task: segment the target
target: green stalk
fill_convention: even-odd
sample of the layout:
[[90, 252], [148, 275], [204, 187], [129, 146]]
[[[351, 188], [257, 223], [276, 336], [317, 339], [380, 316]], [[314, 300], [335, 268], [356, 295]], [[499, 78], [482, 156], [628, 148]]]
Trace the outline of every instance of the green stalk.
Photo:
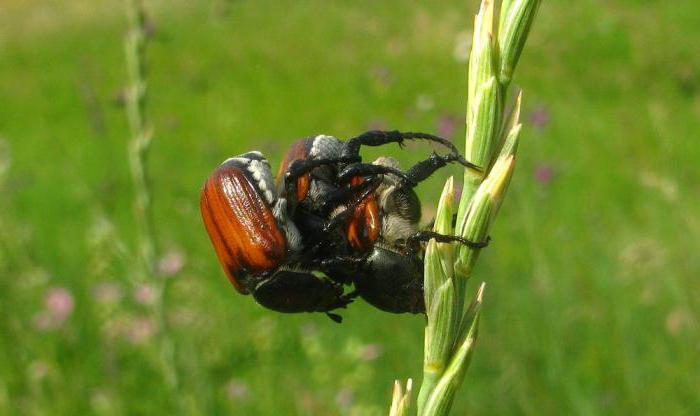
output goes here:
[[147, 161], [152, 135], [151, 129], [147, 126], [146, 111], [145, 48], [146, 44], [145, 21], [145, 15], [142, 0], [126, 0], [126, 8], [129, 27], [125, 41], [125, 52], [127, 68], [128, 83], [126, 91], [126, 110], [131, 137], [128, 148], [129, 165], [135, 194], [134, 201], [134, 209], [138, 230], [138, 252], [143, 272], [148, 276], [153, 275], [156, 254], [154, 229], [151, 208], [151, 194], [150, 183], [147, 170]]
[[137, 252], [139, 260], [138, 282], [142, 283], [150, 279], [155, 290], [156, 296], [151, 311], [158, 325], [158, 359], [165, 381], [180, 412], [182, 408], [180, 402], [179, 385], [175, 360], [174, 343], [168, 333], [164, 310], [165, 279], [157, 279], [155, 267], [157, 256], [156, 234], [153, 222], [153, 216], [150, 179], [147, 168], [148, 156], [152, 138], [152, 130], [147, 118], [146, 108], [147, 88], [145, 63], [146, 35], [146, 15], [142, 0], [126, 0], [126, 12], [128, 23], [128, 29], [125, 39], [125, 52], [128, 82], [126, 89], [126, 112], [131, 138], [128, 145], [128, 161], [134, 189], [134, 211], [137, 228]]
[[[466, 131], [465, 158], [483, 169], [481, 174], [465, 169], [463, 188], [457, 212], [456, 228], [452, 223], [455, 196], [454, 183], [451, 177], [445, 185], [438, 207], [434, 229], [438, 233], [460, 236], [474, 242], [487, 242], [490, 228], [499, 209], [513, 173], [521, 127], [519, 120], [521, 97], [518, 93], [513, 109], [506, 117], [504, 104], [509, 85], [540, 1], [536, 0], [503, 0], [500, 5], [500, 19], [496, 22], [494, 14], [499, 8], [496, 0], [483, 0], [474, 24], [474, 36], [468, 70], [468, 104], [466, 114]], [[477, 338], [484, 288], [483, 282], [472, 301], [468, 302], [467, 284], [472, 274], [481, 249], [464, 245], [443, 244], [432, 241], [427, 244], [425, 256], [424, 287], [427, 319], [426, 323], [423, 379], [417, 401], [418, 416], [447, 415], [468, 368]]]

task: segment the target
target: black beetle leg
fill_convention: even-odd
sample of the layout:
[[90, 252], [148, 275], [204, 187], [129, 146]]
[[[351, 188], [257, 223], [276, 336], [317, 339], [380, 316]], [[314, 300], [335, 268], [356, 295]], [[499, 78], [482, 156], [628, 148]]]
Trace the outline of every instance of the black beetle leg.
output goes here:
[[340, 315], [335, 313], [327, 312], [326, 311], [326, 316], [327, 316], [333, 321], [339, 324], [342, 323], [343, 319], [344, 318]]
[[312, 171], [317, 168], [322, 166], [353, 163], [359, 162], [361, 160], [358, 155], [355, 157], [345, 157], [329, 159], [302, 159], [296, 160], [290, 165], [285, 174], [284, 193], [290, 207], [290, 212], [293, 212], [298, 202], [296, 196], [296, 190], [298, 178]]
[[428, 158], [415, 164], [406, 171], [387, 166], [362, 163], [356, 163], [346, 167], [339, 173], [338, 178], [339, 182], [346, 183], [354, 176], [362, 176], [384, 174], [392, 174], [400, 178], [400, 182], [402, 187], [414, 188], [421, 182], [427, 179], [436, 171], [450, 163], [456, 162], [481, 174], [482, 169], [467, 161], [462, 155], [458, 154], [439, 155], [433, 152]]
[[344, 267], [350, 270], [357, 270], [363, 266], [366, 262], [366, 256], [337, 256], [337, 257], [325, 259], [321, 260], [319, 266], [323, 272], [324, 271], [334, 267]]
[[[337, 305], [334, 309], [347, 307], [348, 304], [354, 301], [355, 298], [359, 296], [359, 292], [356, 290], [355, 290], [343, 295], [338, 301]], [[330, 312], [326, 312], [326, 315], [332, 320], [337, 323], [342, 323], [343, 318], [340, 314]]]
[[321, 208], [321, 212], [328, 214], [329, 212], [348, 201], [350, 205], [356, 206], [372, 192], [376, 190], [380, 183], [379, 179], [372, 179], [374, 180], [365, 181], [357, 185], [341, 187], [327, 194]]
[[[321, 232], [325, 235], [331, 233], [339, 227], [347, 223], [357, 207], [369, 196], [376, 191], [381, 183], [381, 178], [376, 177], [357, 185], [349, 187], [351, 196], [350, 201], [344, 204], [345, 209], [326, 222], [321, 227]], [[321, 249], [329, 247], [331, 240], [325, 238], [308, 247], [307, 252], [314, 258]], [[328, 211], [340, 205], [328, 205], [324, 204], [322, 211]]]
[[[321, 228], [323, 235], [331, 233], [339, 227], [346, 223], [352, 216], [356, 208], [369, 196], [376, 191], [381, 182], [381, 177], [375, 177], [361, 184], [350, 187], [353, 195], [350, 201], [345, 204], [345, 209], [323, 224]], [[324, 239], [307, 249], [313, 256], [321, 249], [328, 246], [330, 240]], [[328, 210], [334, 206], [324, 206], [324, 210]]]
[[457, 242], [472, 248], [483, 248], [488, 246], [491, 238], [488, 236], [484, 242], [475, 242], [456, 236], [446, 235], [427, 230], [420, 231], [407, 238], [405, 243], [408, 250], [417, 254], [421, 242], [426, 242], [433, 239], [441, 243], [448, 243]]
[[378, 165], [367, 163], [356, 163], [348, 166], [338, 173], [338, 181], [341, 183], [348, 183], [351, 178], [359, 176], [373, 176], [387, 174], [392, 174], [400, 178], [402, 182], [410, 183], [412, 188], [418, 184], [413, 182], [411, 178], [406, 172], [390, 166]]
[[421, 139], [435, 142], [449, 148], [452, 153], [458, 154], [459, 152], [454, 144], [450, 140], [429, 134], [416, 132], [382, 131], [377, 130], [373, 131], [369, 131], [348, 140], [345, 144], [341, 156], [355, 156], [359, 155], [360, 146], [379, 146], [390, 143], [397, 143], [402, 147], [404, 140], [408, 140]]
[[[337, 256], [332, 258], [327, 258], [320, 261], [318, 265], [319, 270], [326, 274], [330, 278], [338, 283], [346, 285], [352, 283], [353, 276], [361, 270], [366, 264], [367, 260], [366, 256]], [[341, 270], [341, 274], [337, 272]]]
[[361, 193], [355, 194], [352, 200], [347, 203], [344, 210], [328, 221], [326, 223], [323, 228], [323, 233], [329, 233], [341, 225], [346, 223], [353, 214], [356, 208], [369, 196], [374, 193], [381, 183], [381, 177], [375, 177], [366, 182], [370, 183]]
[[358, 155], [354, 157], [343, 157], [328, 159], [303, 159], [295, 160], [289, 167], [286, 173], [286, 178], [295, 182], [301, 176], [312, 171], [314, 169], [323, 166], [332, 165], [342, 163], [353, 163], [358, 162], [361, 160]]
[[455, 153], [442, 156], [435, 153], [432, 153], [427, 159], [419, 162], [414, 165], [406, 171], [406, 176], [408, 180], [403, 181], [402, 186], [415, 187], [415, 185], [427, 179], [436, 171], [445, 166], [449, 163], [456, 162], [481, 174], [484, 171], [479, 167], [467, 161], [462, 155]]

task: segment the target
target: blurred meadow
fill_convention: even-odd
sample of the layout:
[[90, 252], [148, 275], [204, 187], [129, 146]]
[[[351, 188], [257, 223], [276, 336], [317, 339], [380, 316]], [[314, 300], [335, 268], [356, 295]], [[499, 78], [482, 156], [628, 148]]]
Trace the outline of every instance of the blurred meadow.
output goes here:
[[[157, 279], [165, 279], [163, 323], [154, 317], [155, 286], [134, 267], [136, 231], [126, 149], [129, 135], [124, 112], [124, 4], [117, 0], [2, 0], [0, 8], [0, 415], [232, 414], [237, 415], [386, 415], [393, 378], [421, 380], [424, 318], [383, 313], [359, 301], [342, 313], [346, 321], [338, 326], [321, 314], [284, 315], [265, 310], [233, 290], [219, 267], [198, 214], [199, 189], [207, 174], [226, 157], [254, 149], [263, 151], [275, 166], [292, 140], [321, 132], [345, 138], [371, 128], [437, 132], [463, 146], [467, 54], [476, 0], [328, 1], [324, 0], [148, 0], [148, 111], [155, 133], [149, 161], [159, 254]], [[524, 129], [514, 181], [474, 278], [487, 281], [479, 345], [456, 404], [454, 414], [700, 415], [700, 144], [700, 6], [696, 0], [545, 0], [513, 81], [524, 89]], [[427, 222], [446, 178], [460, 169], [446, 169], [419, 188]], [[366, 151], [367, 158], [388, 152], [409, 164], [432, 150], [423, 144]], [[166, 382], [162, 368], [164, 360], [175, 369], [176, 381]]]

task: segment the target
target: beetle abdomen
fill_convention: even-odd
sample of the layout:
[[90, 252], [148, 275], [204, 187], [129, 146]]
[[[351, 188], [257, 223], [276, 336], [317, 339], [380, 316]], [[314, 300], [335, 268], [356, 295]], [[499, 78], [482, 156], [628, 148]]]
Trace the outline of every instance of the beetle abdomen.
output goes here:
[[407, 256], [393, 250], [375, 245], [374, 249], [368, 258], [365, 266], [356, 276], [355, 285], [361, 297], [366, 301], [379, 309], [393, 313], [423, 313], [425, 310], [423, 288], [423, 262], [417, 257]]
[[267, 199], [267, 193], [275, 190], [269, 189], [259, 189], [261, 181], [248, 169], [248, 165], [254, 161], [249, 159], [233, 158], [220, 165], [208, 178], [201, 193], [200, 208], [204, 223], [218, 257], [230, 281], [240, 293], [249, 293], [241, 280], [241, 272], [255, 275], [279, 266], [285, 259], [287, 246], [284, 234], [278, 227], [270, 206], [272, 202]]

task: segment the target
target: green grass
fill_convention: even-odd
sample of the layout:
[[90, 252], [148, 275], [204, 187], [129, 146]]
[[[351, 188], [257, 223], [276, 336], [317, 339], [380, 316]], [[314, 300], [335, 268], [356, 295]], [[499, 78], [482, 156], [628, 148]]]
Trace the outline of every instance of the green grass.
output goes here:
[[[700, 14], [695, 0], [547, 1], [543, 4], [514, 80], [524, 88], [524, 130], [515, 177], [476, 276], [488, 282], [478, 347], [454, 414], [700, 414], [700, 302], [700, 169], [697, 136], [700, 126]], [[149, 46], [149, 113], [156, 127], [151, 160], [157, 230], [161, 247], [182, 252], [187, 264], [168, 284], [166, 304], [180, 378], [180, 402], [185, 414], [387, 414], [393, 378], [418, 377], [422, 370], [423, 318], [383, 314], [358, 301], [347, 311], [340, 327], [321, 315], [282, 315], [267, 311], [234, 292], [219, 269], [198, 214], [198, 189], [211, 168], [228, 156], [252, 149], [262, 149], [275, 164], [292, 139], [321, 132], [347, 137], [380, 122], [388, 128], [434, 132], [440, 116], [465, 113], [466, 65], [452, 57], [456, 34], [471, 27], [476, 1], [352, 1], [208, 1], [192, 5], [151, 3], [156, 33]], [[118, 246], [133, 247], [132, 193], [126, 162], [127, 129], [123, 109], [115, 103], [126, 78], [123, 61], [124, 20], [120, 1], [93, 2], [11, 1], [0, 15], [0, 139], [10, 147], [11, 166], [0, 181], [0, 414], [170, 414], [177, 405], [162, 381], [153, 344], [129, 342], [122, 329], [147, 312], [132, 296], [133, 257]], [[59, 330], [41, 332], [33, 325], [48, 289], [57, 286], [67, 287], [75, 298], [75, 310]], [[106, 281], [120, 284], [125, 295], [116, 305], [97, 302], [94, 287]], [[419, 188], [429, 216], [445, 179], [452, 169]], [[407, 152], [385, 147], [407, 164], [431, 148], [412, 145]], [[536, 181], [533, 172], [542, 165], [554, 171], [551, 182]], [[539, 128], [526, 120], [544, 108], [550, 122]], [[419, 96], [430, 96], [432, 108], [416, 108]], [[459, 127], [453, 136], [461, 145], [464, 131]], [[378, 345], [378, 358], [366, 352]]]

